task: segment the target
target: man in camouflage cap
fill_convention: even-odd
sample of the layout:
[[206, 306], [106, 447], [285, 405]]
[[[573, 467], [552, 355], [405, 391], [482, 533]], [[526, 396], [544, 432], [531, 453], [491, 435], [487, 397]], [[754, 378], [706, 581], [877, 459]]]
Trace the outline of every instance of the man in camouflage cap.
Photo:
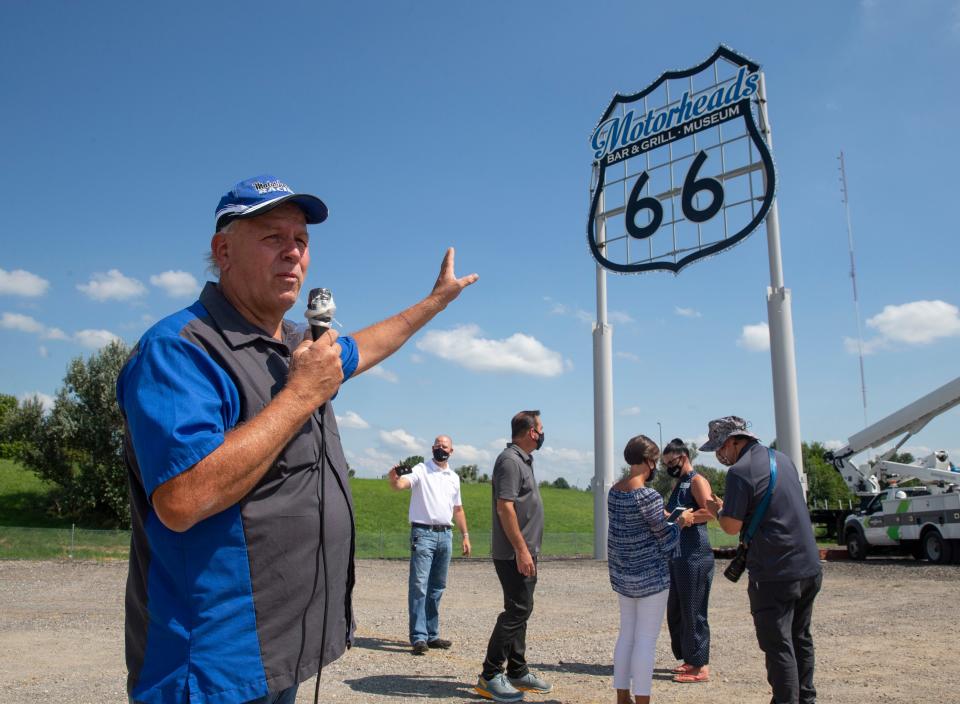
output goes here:
[[749, 545], [747, 564], [749, 575], [748, 594], [759, 646], [765, 654], [767, 674], [773, 693], [772, 704], [815, 704], [817, 695], [813, 684], [814, 648], [810, 627], [814, 600], [821, 587], [822, 574], [818, 551], [797, 470], [789, 457], [762, 445], [745, 420], [735, 415], [709, 421], [708, 441], [700, 447], [700, 451], [715, 452], [718, 461], [728, 467], [724, 500], [708, 501], [708, 508], [727, 534], [738, 534], [747, 528], [765, 495], [775, 466], [776, 476], [769, 504]]

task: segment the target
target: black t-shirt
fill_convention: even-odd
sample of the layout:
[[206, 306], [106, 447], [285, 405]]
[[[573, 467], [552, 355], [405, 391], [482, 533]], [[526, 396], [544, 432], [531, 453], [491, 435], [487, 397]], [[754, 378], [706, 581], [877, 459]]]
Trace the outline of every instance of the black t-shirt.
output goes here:
[[[796, 467], [789, 457], [776, 451], [777, 479], [769, 505], [750, 544], [747, 561], [750, 579], [756, 581], [779, 581], [801, 579], [817, 575], [821, 572], [819, 555]], [[749, 526], [754, 512], [761, 502], [769, 484], [770, 468], [768, 449], [758, 442], [746, 448], [738, 460], [727, 473], [723, 510], [723, 515], [743, 521], [745, 530]]]

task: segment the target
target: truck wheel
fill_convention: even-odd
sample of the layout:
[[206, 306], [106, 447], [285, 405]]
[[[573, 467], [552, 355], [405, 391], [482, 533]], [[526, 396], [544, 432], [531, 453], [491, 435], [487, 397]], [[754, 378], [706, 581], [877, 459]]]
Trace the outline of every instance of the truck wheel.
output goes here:
[[864, 536], [861, 531], [855, 529], [848, 532], [846, 538], [846, 544], [848, 555], [852, 560], [861, 561], [866, 559], [868, 551], [868, 546]]
[[940, 533], [935, 528], [931, 528], [922, 537], [923, 552], [927, 560], [934, 564], [948, 564], [951, 560], [952, 552], [950, 543], [942, 537]]

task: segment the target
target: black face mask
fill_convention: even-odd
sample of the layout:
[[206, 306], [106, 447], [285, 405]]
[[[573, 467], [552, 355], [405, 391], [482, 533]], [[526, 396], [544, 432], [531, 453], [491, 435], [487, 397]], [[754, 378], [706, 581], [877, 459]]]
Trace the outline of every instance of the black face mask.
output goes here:
[[437, 462], [445, 462], [449, 458], [450, 454], [441, 448], [433, 448], [432, 452], [433, 454], [433, 459]]
[[653, 482], [654, 479], [657, 471], [657, 467], [655, 465], [650, 471], [649, 475], [646, 480], [647, 483]]
[[540, 432], [539, 430], [539, 436], [537, 440], [536, 449], [540, 450], [544, 442], [545, 437], [545, 433], [541, 430]]
[[668, 475], [673, 478], [677, 478], [681, 475], [683, 468], [683, 461], [677, 463], [669, 465], [666, 468]]

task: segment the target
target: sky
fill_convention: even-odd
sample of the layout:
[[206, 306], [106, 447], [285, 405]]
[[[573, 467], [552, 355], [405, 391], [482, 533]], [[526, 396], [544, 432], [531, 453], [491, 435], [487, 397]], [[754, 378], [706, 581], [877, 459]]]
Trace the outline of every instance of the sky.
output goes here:
[[[458, 274], [477, 272], [481, 279], [382, 366], [345, 384], [335, 404], [347, 457], [359, 476], [378, 476], [404, 456], [427, 453], [438, 433], [453, 437], [453, 465], [472, 463], [487, 473], [507, 438], [510, 416], [522, 409], [541, 409], [547, 440], [534, 465], [539, 476], [585, 487], [593, 473], [592, 337], [597, 269], [586, 240], [593, 128], [615, 93], [637, 93], [667, 70], [692, 67], [723, 43], [760, 64], [765, 72], [773, 141], [785, 284], [792, 294], [802, 438], [836, 446], [864, 427], [846, 225], [836, 157], [845, 154], [864, 343], [868, 422], [873, 422], [957, 377], [960, 338], [956, 175], [960, 1], [894, 0], [653, 4], [649, 2], [351, 2], [78, 3], [41, 1], [0, 7], [0, 148], [5, 166], [0, 172], [0, 393], [52, 399], [70, 362], [117, 338], [130, 345], [154, 322], [190, 304], [209, 275], [205, 266], [218, 198], [240, 179], [268, 172], [328, 203], [330, 219], [311, 228], [311, 264], [305, 286], [333, 289], [343, 333], [357, 330], [413, 304], [430, 291], [446, 247], [454, 246]], [[764, 226], [739, 246], [680, 272], [607, 277], [614, 360], [615, 457], [634, 434], [702, 441], [710, 418], [739, 414], [765, 442], [775, 437], [766, 301], [769, 276]], [[939, 417], [906, 446], [919, 455], [941, 447], [960, 459], [957, 410]], [[288, 315], [302, 320], [302, 300]]]

